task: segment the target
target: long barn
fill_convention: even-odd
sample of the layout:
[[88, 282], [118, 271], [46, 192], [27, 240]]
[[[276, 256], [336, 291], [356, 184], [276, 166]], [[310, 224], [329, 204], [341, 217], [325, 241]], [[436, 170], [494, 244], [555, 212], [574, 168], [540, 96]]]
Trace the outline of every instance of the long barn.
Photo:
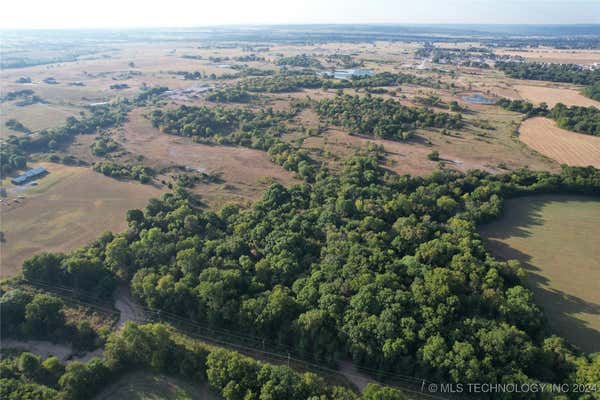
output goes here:
[[12, 179], [11, 182], [16, 185], [20, 185], [25, 183], [30, 180], [44, 175], [49, 172], [46, 169], [42, 167], [38, 167], [29, 170], [22, 174]]

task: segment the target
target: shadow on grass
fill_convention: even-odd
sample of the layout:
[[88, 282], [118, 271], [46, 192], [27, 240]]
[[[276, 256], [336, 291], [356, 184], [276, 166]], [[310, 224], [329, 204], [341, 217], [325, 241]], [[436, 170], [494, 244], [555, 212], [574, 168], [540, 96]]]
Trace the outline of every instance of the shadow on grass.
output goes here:
[[592, 303], [576, 296], [550, 287], [552, 283], [544, 276], [541, 268], [533, 264], [531, 255], [525, 253], [501, 241], [513, 237], [527, 238], [531, 236], [531, 227], [544, 224], [542, 209], [550, 202], [588, 201], [597, 202], [598, 198], [581, 196], [559, 195], [542, 195], [533, 197], [530, 196], [511, 200], [505, 205], [506, 214], [499, 220], [481, 227], [481, 235], [485, 238], [486, 246], [497, 258], [504, 260], [516, 259], [520, 261], [527, 272], [527, 285], [533, 292], [537, 303], [543, 310], [548, 319], [549, 326], [552, 331], [566, 338], [586, 352], [600, 352], [600, 331], [590, 327], [587, 323], [576, 316], [581, 313], [590, 315], [594, 318], [600, 318], [600, 304]]

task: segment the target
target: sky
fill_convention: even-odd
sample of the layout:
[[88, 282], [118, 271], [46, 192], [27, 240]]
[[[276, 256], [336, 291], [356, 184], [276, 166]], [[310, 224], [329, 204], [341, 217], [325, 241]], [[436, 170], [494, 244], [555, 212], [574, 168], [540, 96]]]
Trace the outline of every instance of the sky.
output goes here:
[[0, 29], [91, 28], [166, 27], [192, 27], [210, 25], [245, 24], [351, 23], [444, 24], [462, 23], [477, 24], [581, 24], [600, 23], [600, 0], [295, 0], [143, 0], [5, 0], [0, 7]]

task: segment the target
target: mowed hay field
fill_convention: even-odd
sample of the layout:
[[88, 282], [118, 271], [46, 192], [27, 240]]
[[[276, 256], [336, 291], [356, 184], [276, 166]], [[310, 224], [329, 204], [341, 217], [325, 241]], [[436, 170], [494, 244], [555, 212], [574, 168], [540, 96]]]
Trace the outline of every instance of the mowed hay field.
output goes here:
[[532, 85], [514, 85], [513, 87], [519, 94], [523, 98], [535, 104], [538, 104], [543, 102], [547, 103], [549, 107], [553, 107], [556, 103], [562, 103], [569, 106], [580, 106], [587, 107], [591, 106], [600, 107], [600, 103], [581, 94], [579, 90], [556, 87], [551, 87]]
[[519, 129], [519, 137], [521, 141], [540, 153], [559, 162], [573, 166], [587, 166], [591, 165], [600, 169], [600, 137], [568, 131], [558, 128], [555, 122], [547, 118], [541, 117], [536, 117], [525, 120], [521, 125]]
[[181, 400], [185, 399], [194, 400], [219, 400], [218, 396], [210, 391], [206, 383], [202, 383], [194, 384], [181, 379], [160, 374], [156, 374], [148, 372], [139, 371], [124, 376], [97, 395], [93, 400]]
[[497, 221], [486, 225], [481, 228], [482, 235], [488, 238], [488, 246], [493, 253], [504, 259], [520, 259], [528, 272], [527, 281], [534, 292], [536, 303], [543, 307], [551, 326], [555, 331], [587, 352], [600, 352], [600, 246], [598, 246], [598, 226], [600, 226], [600, 198], [562, 195], [541, 195], [508, 200], [505, 205], [503, 217]]
[[23, 189], [10, 187], [6, 180], [2, 183], [7, 187], [8, 197], [3, 199], [0, 210], [4, 240], [0, 245], [0, 276], [5, 277], [14, 275], [19, 272], [23, 261], [41, 251], [63, 252], [75, 249], [94, 240], [103, 232], [108, 230], [116, 232], [126, 228], [126, 211], [133, 208], [144, 208], [149, 198], [160, 196], [161, 191], [153, 186], [130, 182], [122, 182], [99, 174], [88, 168], [67, 166], [49, 163], [42, 163], [34, 166], [44, 166], [50, 171], [48, 175], [38, 180], [38, 185]]

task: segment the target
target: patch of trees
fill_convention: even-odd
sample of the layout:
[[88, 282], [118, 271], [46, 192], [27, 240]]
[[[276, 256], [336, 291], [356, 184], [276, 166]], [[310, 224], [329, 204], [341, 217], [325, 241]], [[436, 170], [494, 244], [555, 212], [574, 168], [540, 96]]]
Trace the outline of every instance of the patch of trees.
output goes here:
[[24, 76], [23, 77], [19, 77], [15, 82], [15, 83], [24, 84], [32, 83], [32, 81], [30, 77]]
[[125, 165], [107, 161], [101, 161], [95, 163], [93, 167], [94, 171], [101, 173], [106, 176], [112, 177], [117, 179], [132, 180], [137, 180], [143, 184], [147, 184], [151, 182], [155, 172], [152, 168], [141, 165]]
[[92, 133], [102, 129], [121, 124], [126, 120], [130, 105], [125, 101], [106, 105], [89, 107], [90, 113], [85, 115], [80, 119], [73, 117], [68, 117], [65, 125], [62, 127], [45, 130], [34, 136], [33, 135], [20, 137], [12, 136], [0, 144], [0, 170], [4, 175], [16, 170], [26, 168], [27, 155], [31, 153], [53, 151], [61, 145], [70, 141], [75, 135]]
[[523, 100], [511, 100], [503, 98], [497, 102], [498, 105], [508, 110], [526, 114], [527, 117], [538, 116], [545, 116], [553, 119], [557, 122], [557, 126], [561, 128], [580, 133], [600, 136], [600, 111], [596, 107], [566, 106], [562, 103], [558, 103], [550, 110], [545, 103], [541, 103], [539, 106], [535, 106], [531, 103]]
[[344, 127], [352, 133], [390, 139], [406, 140], [411, 136], [411, 132], [418, 128], [431, 127], [451, 129], [456, 129], [462, 125], [462, 118], [460, 114], [452, 114], [435, 112], [425, 107], [418, 108], [404, 106], [392, 99], [385, 100], [381, 98], [368, 95], [362, 96], [339, 95], [332, 99], [325, 99], [317, 102], [315, 108], [319, 116], [336, 125]]
[[253, 96], [248, 92], [244, 90], [239, 89], [236, 87], [229, 87], [222, 89], [217, 89], [212, 91], [206, 96], [206, 100], [214, 102], [225, 102], [246, 103], [252, 100]]
[[594, 84], [584, 88], [583, 93], [586, 96], [595, 100], [600, 101], [600, 81], [599, 81]]
[[110, 89], [117, 90], [121, 90], [129, 88], [129, 85], [124, 83], [120, 83], [118, 84], [114, 84], [110, 85]]
[[259, 56], [255, 54], [248, 54], [250, 55], [239, 56], [232, 58], [236, 61], [241, 62], [264, 62], [266, 58]]
[[408, 74], [383, 72], [372, 76], [357, 76], [347, 80], [340, 80], [328, 78], [322, 78], [314, 74], [300, 73], [291, 73], [289, 71], [264, 78], [256, 78], [243, 80], [237, 84], [242, 89], [254, 92], [265, 92], [278, 93], [298, 91], [305, 88], [313, 89], [317, 88], [332, 89], [357, 88], [355, 89], [388, 86], [396, 86], [402, 84], [413, 84], [417, 85], [437, 88], [442, 87], [440, 83], [431, 79]]
[[3, 101], [11, 101], [15, 100], [19, 98], [24, 98], [29, 97], [34, 95], [34, 91], [30, 89], [23, 89], [21, 90], [11, 91], [5, 94], [1, 99]]
[[122, 147], [107, 134], [100, 134], [93, 142], [90, 147], [93, 154], [97, 156], [102, 157], [109, 153], [119, 150]]
[[277, 93], [292, 92], [300, 90], [304, 88], [320, 88], [324, 81], [316, 75], [312, 74], [297, 74], [283, 73], [265, 77], [245, 79], [238, 83], [238, 87], [242, 90], [245, 90], [253, 92], [262, 92]]
[[557, 103], [550, 111], [548, 116], [556, 121], [558, 127], [576, 132], [599, 136], [600, 136], [600, 110], [594, 106], [586, 107], [574, 106], [568, 107], [561, 103]]
[[272, 160], [286, 169], [297, 173], [300, 177], [312, 181], [316, 172], [316, 167], [306, 153], [282, 141], [279, 137], [287, 131], [284, 123], [295, 115], [295, 111], [274, 111], [270, 108], [256, 112], [246, 109], [231, 109], [220, 107], [193, 107], [183, 106], [177, 109], [165, 111], [156, 110], [151, 113], [150, 118], [153, 125], [166, 133], [190, 137], [199, 142], [215, 143], [225, 145], [239, 145], [256, 149], [267, 151]]
[[288, 66], [308, 68], [322, 68], [322, 64], [318, 59], [306, 54], [301, 54], [293, 56], [286, 57], [282, 57], [277, 60], [277, 65], [282, 66]]
[[25, 352], [16, 357], [5, 357], [0, 362], [0, 395], [3, 399], [70, 400], [86, 400], [92, 398], [105, 387], [130, 371], [142, 369], [157, 373], [175, 374], [199, 384], [206, 383], [225, 400], [254, 399], [283, 399], [306, 400], [312, 399], [333, 400], [382, 400], [404, 400], [403, 394], [396, 390], [372, 385], [368, 387], [363, 397], [344, 387], [330, 385], [313, 373], [298, 373], [285, 366], [278, 366], [260, 362], [232, 351], [210, 348], [183, 336], [175, 341], [173, 331], [166, 326], [158, 324], [142, 325], [127, 323], [121, 331], [112, 334], [109, 338], [102, 359], [93, 359], [87, 363], [71, 362], [65, 366], [54, 357], [42, 361], [39, 356]]
[[12, 91], [5, 94], [0, 100], [1, 102], [8, 101], [12, 101], [21, 99], [14, 104], [17, 106], [22, 107], [38, 103], [44, 103], [43, 99], [36, 95], [35, 95], [33, 90], [27, 89]]
[[25, 126], [20, 122], [13, 118], [11, 118], [5, 122], [5, 126], [15, 131], [25, 133], [31, 133], [30, 129]]
[[341, 68], [348, 69], [355, 68], [359, 67], [363, 65], [363, 61], [356, 60], [352, 55], [346, 54], [336, 53], [326, 57], [327, 62], [332, 63]]
[[88, 320], [75, 321], [67, 321], [65, 314], [65, 305], [60, 298], [44, 293], [34, 293], [18, 288], [5, 292], [0, 299], [0, 307], [2, 311], [2, 317], [0, 324], [4, 337], [11, 337], [21, 340], [47, 340], [72, 343], [74, 348], [78, 350], [92, 350], [100, 345], [101, 339]]
[[565, 82], [583, 85], [592, 85], [600, 81], [600, 69], [592, 70], [586, 69], [576, 64], [535, 63], [523, 62], [500, 62], [496, 62], [496, 67], [507, 74], [510, 77], [520, 79], [540, 80], [556, 82]]
[[133, 99], [134, 104], [141, 106], [147, 105], [147, 103], [158, 98], [165, 92], [169, 90], [167, 86], [159, 86], [155, 87], [148, 87], [142, 88], [141, 92], [137, 95]]

